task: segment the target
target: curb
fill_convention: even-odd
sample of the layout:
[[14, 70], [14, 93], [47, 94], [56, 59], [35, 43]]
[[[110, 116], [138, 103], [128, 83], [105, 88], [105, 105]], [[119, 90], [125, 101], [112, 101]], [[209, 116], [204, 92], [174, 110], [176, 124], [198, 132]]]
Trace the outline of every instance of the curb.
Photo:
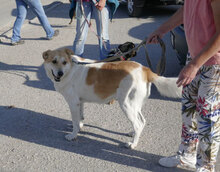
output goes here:
[[[8, 39], [9, 39], [10, 36], [11, 38], [11, 33], [12, 35], [11, 31], [13, 28], [13, 26], [12, 26], [14, 22], [15, 21], [12, 21], [10, 22], [6, 25], [2, 27], [2, 31], [3, 30], [1, 34], [0, 35], [0, 44], [3, 40]], [[61, 2], [65, 0], [59, 0], [61, 1], [56, 1], [52, 3], [46, 8], [44, 8], [45, 13], [47, 13], [63, 3], [64, 2]], [[33, 19], [29, 20], [25, 20], [22, 27], [26, 27], [24, 26], [35, 20], [37, 17], [38, 16], [34, 15]], [[5, 27], [5, 31], [4, 29]]]

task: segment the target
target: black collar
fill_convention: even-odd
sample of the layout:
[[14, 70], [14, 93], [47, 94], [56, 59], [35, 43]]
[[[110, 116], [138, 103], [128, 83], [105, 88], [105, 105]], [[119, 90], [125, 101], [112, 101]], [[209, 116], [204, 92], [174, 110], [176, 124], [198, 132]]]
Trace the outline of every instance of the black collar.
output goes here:
[[76, 64], [81, 65], [91, 64], [93, 63], [86, 62], [82, 62], [76, 61], [73, 59], [72, 58], [72, 62]]

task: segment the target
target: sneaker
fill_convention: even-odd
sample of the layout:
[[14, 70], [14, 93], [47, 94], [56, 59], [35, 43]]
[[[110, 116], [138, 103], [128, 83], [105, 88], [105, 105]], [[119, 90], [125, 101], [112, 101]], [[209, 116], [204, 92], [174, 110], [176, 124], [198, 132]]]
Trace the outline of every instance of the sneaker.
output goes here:
[[201, 167], [197, 169], [196, 172], [214, 172], [216, 170], [211, 170], [211, 171], [203, 167]]
[[24, 44], [26, 42], [23, 40], [18, 40], [20, 41], [12, 42], [11, 43], [12, 47], [13, 46], [21, 44]]
[[192, 160], [190, 161], [187, 159], [179, 155], [174, 155], [176, 156], [165, 157], [160, 159], [159, 162], [160, 165], [166, 167], [170, 168], [173, 167], [179, 167], [195, 169], [196, 167], [196, 158], [192, 163]]
[[59, 35], [59, 30], [55, 30], [54, 33], [55, 34], [51, 37], [47, 37], [48, 40], [51, 40], [55, 37]]

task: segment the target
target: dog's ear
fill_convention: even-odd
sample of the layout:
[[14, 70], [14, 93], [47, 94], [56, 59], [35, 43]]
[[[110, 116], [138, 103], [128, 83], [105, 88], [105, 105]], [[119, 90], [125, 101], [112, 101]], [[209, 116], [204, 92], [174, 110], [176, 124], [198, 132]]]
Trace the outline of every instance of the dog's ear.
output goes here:
[[42, 56], [45, 61], [48, 60], [49, 57], [52, 51], [50, 50], [46, 50], [48, 51], [43, 52]]
[[74, 55], [74, 53], [71, 49], [65, 48], [64, 52], [65, 51], [68, 55]]

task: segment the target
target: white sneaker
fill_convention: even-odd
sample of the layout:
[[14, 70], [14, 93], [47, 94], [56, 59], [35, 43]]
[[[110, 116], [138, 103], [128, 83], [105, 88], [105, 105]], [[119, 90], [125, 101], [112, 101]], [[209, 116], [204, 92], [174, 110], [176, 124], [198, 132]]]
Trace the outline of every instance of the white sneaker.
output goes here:
[[194, 169], [196, 168], [195, 163], [196, 165], [196, 159], [189, 161], [189, 160], [179, 155], [174, 155], [176, 156], [165, 157], [160, 159], [159, 162], [160, 165], [166, 167], [170, 168], [173, 167], [182, 167]]
[[201, 167], [197, 169], [196, 172], [214, 172], [216, 170], [213, 170], [211, 171], [203, 167]]

